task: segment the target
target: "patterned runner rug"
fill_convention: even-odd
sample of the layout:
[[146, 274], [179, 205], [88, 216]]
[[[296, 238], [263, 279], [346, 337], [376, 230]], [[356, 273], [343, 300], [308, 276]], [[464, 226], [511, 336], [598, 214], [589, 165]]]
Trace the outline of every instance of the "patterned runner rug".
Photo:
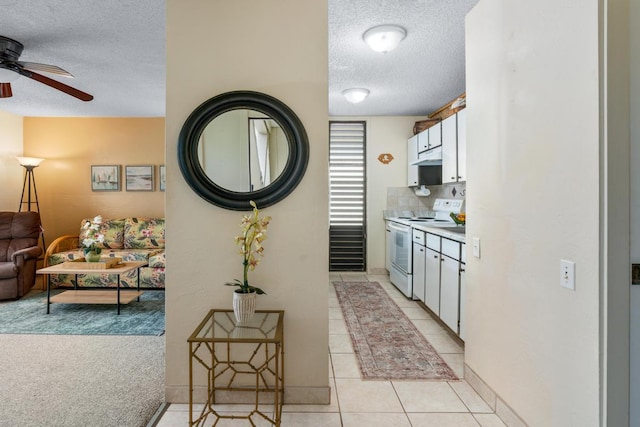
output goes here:
[[360, 367], [363, 379], [388, 380], [410, 379], [453, 380], [459, 379], [426, 339], [377, 282], [337, 282], [333, 282]]

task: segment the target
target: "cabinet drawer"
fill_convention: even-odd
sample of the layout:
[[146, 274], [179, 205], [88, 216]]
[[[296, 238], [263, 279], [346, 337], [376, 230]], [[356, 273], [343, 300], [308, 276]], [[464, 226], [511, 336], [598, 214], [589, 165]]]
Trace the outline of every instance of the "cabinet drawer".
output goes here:
[[414, 229], [412, 229], [412, 241], [419, 244], [423, 246], [425, 245], [425, 232], [420, 230]]
[[443, 238], [442, 241], [442, 248], [441, 253], [447, 256], [456, 260], [460, 260], [460, 243], [449, 239]]
[[441, 237], [433, 234], [427, 233], [426, 234], [426, 246], [431, 249], [436, 250], [434, 251], [440, 252], [441, 246]]

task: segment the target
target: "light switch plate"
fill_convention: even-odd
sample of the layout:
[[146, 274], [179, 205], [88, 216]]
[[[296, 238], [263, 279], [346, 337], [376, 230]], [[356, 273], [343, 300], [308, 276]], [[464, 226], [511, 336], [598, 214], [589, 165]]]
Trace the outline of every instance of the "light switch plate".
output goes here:
[[478, 258], [480, 258], [480, 238], [478, 237], [474, 237], [472, 241], [473, 253], [474, 256]]
[[560, 274], [561, 272], [560, 285], [563, 287], [568, 289], [575, 290], [575, 263], [571, 261], [567, 260], [560, 260]]

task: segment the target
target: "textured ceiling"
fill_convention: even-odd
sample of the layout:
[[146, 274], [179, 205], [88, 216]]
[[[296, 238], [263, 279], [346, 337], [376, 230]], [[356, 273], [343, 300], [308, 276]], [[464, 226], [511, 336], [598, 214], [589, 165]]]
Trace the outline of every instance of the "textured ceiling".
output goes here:
[[[25, 47], [20, 60], [58, 65], [76, 76], [72, 79], [49, 76], [93, 95], [94, 101], [83, 102], [22, 76], [12, 83], [14, 97], [0, 100], [0, 110], [25, 116], [155, 117], [165, 115], [165, 0], [0, 0], [0, 34], [20, 41]], [[465, 91], [464, 70], [464, 16], [479, 0], [329, 0], [329, 114], [333, 116], [376, 115], [427, 115]], [[361, 37], [368, 28], [383, 24], [402, 25], [407, 31], [407, 37], [395, 51], [383, 54], [370, 50]], [[343, 90], [352, 87], [366, 87], [372, 92], [362, 104], [350, 104], [340, 95]]]
[[[479, 0], [329, 0], [329, 112], [332, 116], [355, 115], [424, 115], [429, 114], [454, 99], [465, 91], [464, 44], [464, 17]], [[363, 40], [362, 35], [369, 28], [383, 24], [395, 24], [405, 28], [408, 34], [396, 50], [384, 54], [372, 51]], [[370, 90], [370, 96], [359, 104], [350, 104], [340, 93], [350, 87], [363, 87]]]
[[57, 65], [73, 74], [75, 78], [71, 79], [45, 74], [50, 77], [93, 95], [94, 101], [84, 102], [25, 77], [11, 82], [13, 97], [0, 99], [0, 110], [24, 116], [159, 117], [165, 116], [165, 2], [160, 0], [0, 0], [0, 35], [22, 42], [25, 48], [19, 60]]

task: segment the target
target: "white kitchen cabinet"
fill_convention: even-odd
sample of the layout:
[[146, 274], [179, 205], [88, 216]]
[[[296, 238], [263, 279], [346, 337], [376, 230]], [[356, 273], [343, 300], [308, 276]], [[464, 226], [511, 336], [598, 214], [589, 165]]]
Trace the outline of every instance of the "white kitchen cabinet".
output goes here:
[[423, 302], [425, 301], [425, 280], [426, 264], [425, 266], [426, 258], [426, 248], [421, 244], [414, 242], [413, 247], [413, 297]]
[[418, 149], [418, 153], [420, 153], [426, 151], [429, 147], [429, 133], [428, 129], [425, 129], [425, 130], [417, 134], [418, 140], [417, 145]]
[[431, 311], [437, 315], [440, 315], [440, 280], [441, 254], [436, 250], [426, 247], [425, 266], [425, 304]]
[[442, 179], [443, 183], [448, 183], [457, 182], [457, 125], [456, 114], [450, 116], [442, 121]]
[[442, 121], [442, 163], [443, 183], [449, 183], [466, 181], [466, 111], [462, 110]]
[[428, 148], [431, 149], [438, 147], [442, 145], [441, 122], [427, 129], [428, 133]]
[[442, 255], [441, 260], [441, 278], [440, 301], [440, 318], [453, 332], [458, 333], [459, 307], [459, 278], [460, 262], [447, 256]]
[[418, 178], [419, 170], [417, 165], [411, 164], [418, 160], [418, 151], [417, 147], [418, 141], [418, 135], [415, 135], [408, 140], [407, 157], [408, 161], [407, 176], [407, 185], [410, 187], [418, 185]]
[[[465, 286], [466, 268], [466, 264], [461, 262], [460, 265], [459, 281], [460, 287], [460, 297], [459, 330], [458, 334], [462, 340], [465, 340], [465, 328], [466, 324], [465, 309], [465, 300], [466, 296], [465, 294], [466, 290]], [[463, 243], [462, 248], [464, 252], [465, 246]]]
[[467, 118], [467, 113], [465, 108], [457, 113], [457, 170], [458, 181], [466, 181], [466, 168], [467, 132], [466, 128]]

